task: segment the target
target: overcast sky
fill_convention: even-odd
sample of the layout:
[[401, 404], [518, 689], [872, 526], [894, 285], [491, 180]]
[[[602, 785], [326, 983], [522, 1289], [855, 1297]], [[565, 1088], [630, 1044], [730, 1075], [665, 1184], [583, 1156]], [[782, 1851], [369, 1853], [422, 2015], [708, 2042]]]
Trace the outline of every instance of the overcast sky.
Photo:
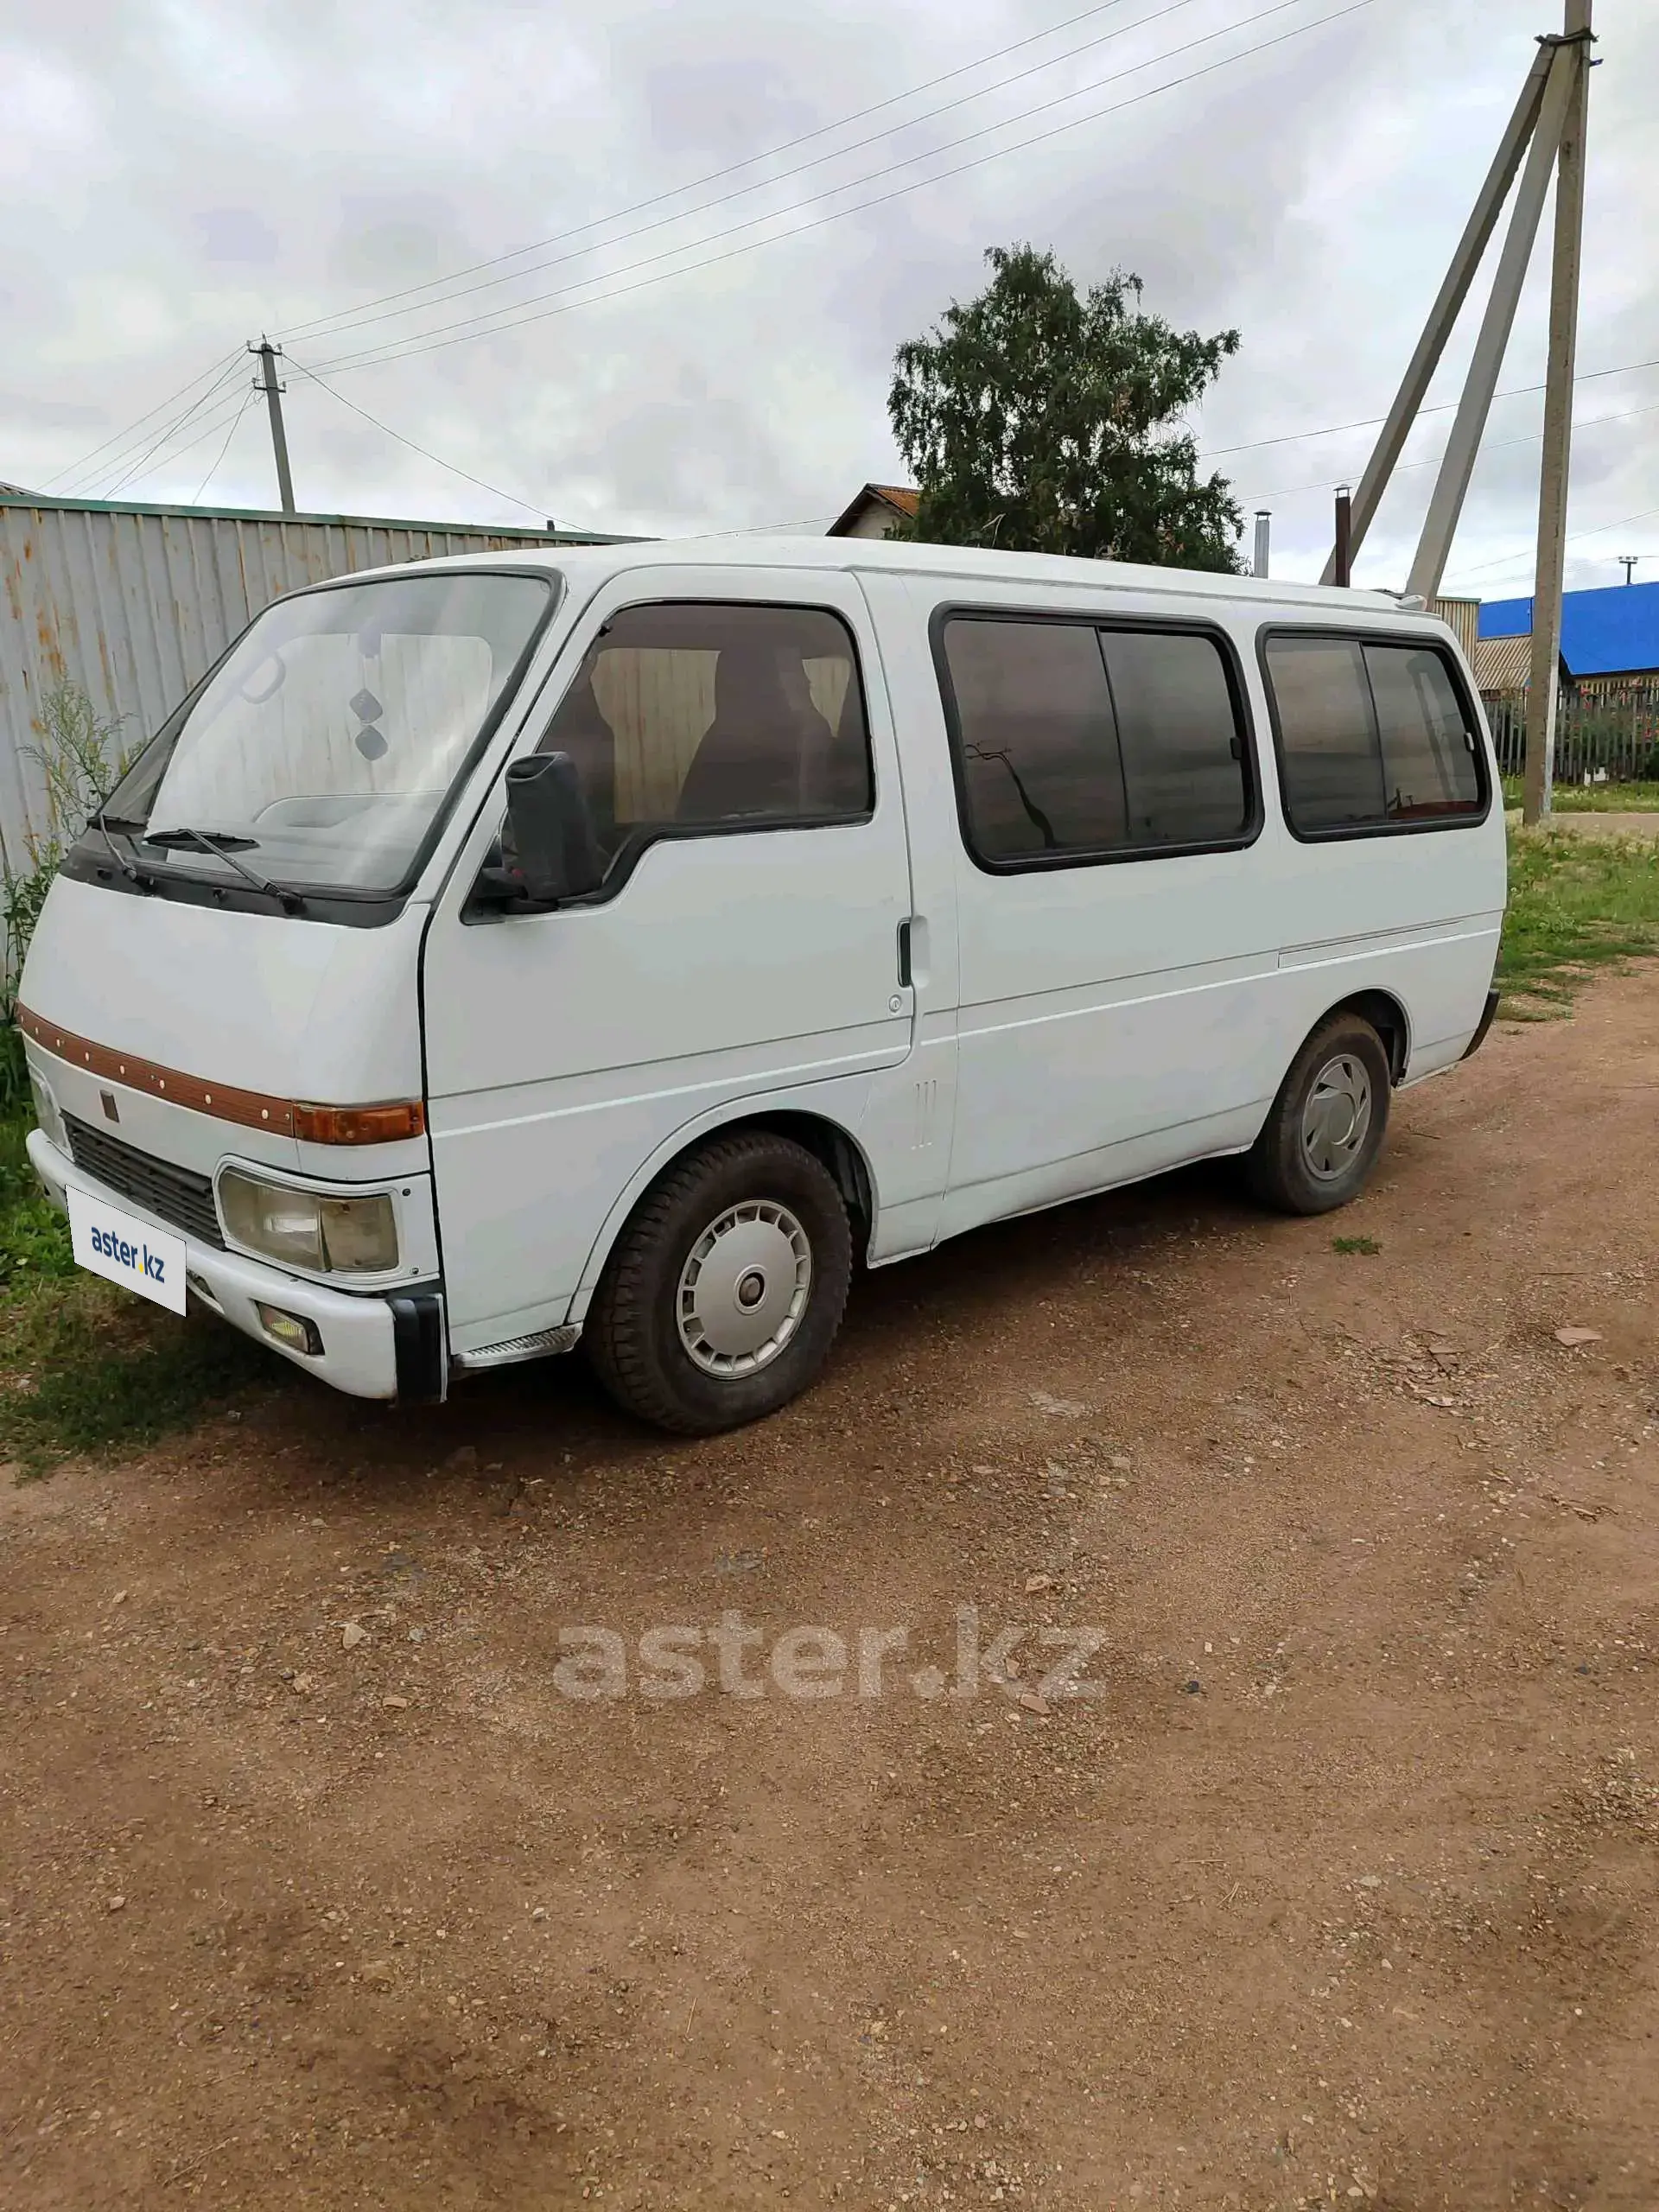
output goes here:
[[[899, 475], [884, 404], [893, 347], [980, 285], [984, 247], [1022, 239], [1053, 248], [1080, 282], [1125, 266], [1143, 276], [1147, 308], [1206, 332], [1236, 325], [1243, 340], [1195, 424], [1207, 452], [1352, 422], [1386, 407], [1531, 57], [1533, 34], [1560, 26], [1558, 0], [1122, 0], [1083, 11], [1076, 0], [0, 0], [0, 480], [105, 496], [274, 506], [269, 433], [242, 346], [265, 328], [289, 343], [287, 412], [298, 505], [308, 511], [574, 524], [663, 534], [825, 523], [865, 480]], [[1645, 553], [1637, 576], [1659, 579], [1658, 0], [1599, 0], [1568, 582], [1618, 582], [1618, 553]], [[1541, 400], [1525, 393], [1497, 403], [1446, 584], [1491, 596], [1530, 588]], [[1315, 574], [1328, 544], [1331, 486], [1363, 465], [1368, 432], [1257, 443], [1217, 459], [1246, 508], [1273, 508], [1276, 572]], [[1402, 474], [1363, 553], [1357, 581], [1402, 581], [1433, 470]], [[1541, 381], [1548, 221], [1499, 389]], [[1455, 398], [1475, 316], [1470, 313], [1431, 397]], [[1449, 415], [1421, 429], [1407, 457], [1437, 453]], [[477, 317], [525, 318], [505, 334], [477, 335]], [[156, 410], [138, 443], [116, 435]]]

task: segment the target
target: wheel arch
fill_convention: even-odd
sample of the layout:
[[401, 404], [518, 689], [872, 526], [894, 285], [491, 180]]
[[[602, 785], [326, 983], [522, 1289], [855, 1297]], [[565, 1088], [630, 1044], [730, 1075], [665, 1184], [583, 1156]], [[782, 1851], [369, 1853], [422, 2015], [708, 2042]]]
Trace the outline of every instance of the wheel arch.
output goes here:
[[625, 1226], [658, 1181], [691, 1153], [715, 1138], [752, 1128], [765, 1129], [794, 1141], [819, 1160], [836, 1181], [851, 1218], [855, 1257], [862, 1257], [874, 1231], [878, 1200], [874, 1179], [866, 1154], [845, 1122], [814, 1107], [787, 1103], [730, 1103], [723, 1109], [678, 1130], [644, 1164], [616, 1200], [594, 1241], [567, 1317], [573, 1324], [583, 1321], [609, 1255]]
[[1402, 1082], [1409, 1062], [1411, 1045], [1410, 1020], [1402, 1001], [1389, 992], [1375, 988], [1350, 995], [1329, 1007], [1307, 1034], [1311, 1037], [1320, 1026], [1339, 1014], [1353, 1013], [1368, 1021], [1378, 1032], [1388, 1054], [1392, 1084], [1396, 1089]]

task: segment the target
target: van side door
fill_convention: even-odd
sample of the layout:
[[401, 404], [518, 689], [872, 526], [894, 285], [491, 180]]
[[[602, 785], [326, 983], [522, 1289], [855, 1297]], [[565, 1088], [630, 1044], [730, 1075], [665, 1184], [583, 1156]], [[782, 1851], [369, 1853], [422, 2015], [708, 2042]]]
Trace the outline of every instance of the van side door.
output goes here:
[[958, 880], [960, 991], [957, 1099], [944, 1231], [1048, 1204], [1250, 1141], [1284, 1070], [1274, 907], [1261, 888], [1269, 855], [1255, 848], [1264, 819], [1242, 658], [1235, 639], [1209, 615], [1098, 610], [1084, 603], [1020, 604], [1011, 588], [936, 609], [931, 630], [955, 760], [961, 841]]
[[549, 708], [525, 721], [518, 749], [565, 752], [575, 761], [607, 871], [597, 893], [552, 912], [501, 914], [471, 895], [503, 821], [499, 783], [434, 913], [423, 967], [429, 1105], [452, 1350], [466, 1357], [582, 1317], [607, 1241], [656, 1169], [696, 1136], [750, 1109], [799, 1108], [855, 1129], [875, 1078], [909, 1056], [914, 993], [899, 981], [900, 930], [912, 903], [899, 768], [868, 608], [851, 578], [832, 573], [665, 566], [626, 571], [603, 588], [575, 628], [548, 687]]

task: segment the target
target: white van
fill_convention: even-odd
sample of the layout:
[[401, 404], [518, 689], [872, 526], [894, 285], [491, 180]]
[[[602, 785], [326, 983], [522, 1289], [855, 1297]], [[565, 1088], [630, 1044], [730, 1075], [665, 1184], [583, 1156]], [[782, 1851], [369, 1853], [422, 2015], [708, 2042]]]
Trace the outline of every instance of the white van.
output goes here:
[[775, 1409], [814, 1377], [836, 1335], [855, 1263], [887, 1264], [976, 1227], [1217, 1154], [1245, 1154], [1255, 1189], [1276, 1206], [1316, 1213], [1355, 1195], [1382, 1145], [1392, 1090], [1452, 1067], [1485, 1033], [1505, 892], [1504, 823], [1479, 699], [1449, 629], [1389, 596], [1225, 576], [868, 541], [649, 543], [438, 562], [340, 579], [267, 608], [159, 733], [70, 855], [35, 932], [21, 994], [40, 1124], [29, 1152], [86, 1263], [182, 1311], [187, 1294], [340, 1389], [373, 1398], [441, 1399], [454, 1376], [586, 1344], [604, 1384], [633, 1414], [682, 1432], [711, 1432]]

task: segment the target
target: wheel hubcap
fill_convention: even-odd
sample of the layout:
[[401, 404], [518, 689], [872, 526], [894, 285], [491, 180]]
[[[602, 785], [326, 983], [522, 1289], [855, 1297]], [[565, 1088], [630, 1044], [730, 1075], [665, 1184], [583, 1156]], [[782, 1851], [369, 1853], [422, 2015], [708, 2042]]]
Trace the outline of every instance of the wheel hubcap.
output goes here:
[[1302, 1146], [1306, 1163], [1312, 1174], [1319, 1180], [1332, 1180], [1344, 1173], [1364, 1145], [1372, 1118], [1371, 1081], [1363, 1063], [1352, 1055], [1344, 1054], [1332, 1058], [1319, 1072], [1310, 1091], [1302, 1118]]
[[730, 1377], [752, 1373], [776, 1358], [794, 1335], [809, 1300], [812, 1275], [811, 1247], [799, 1222], [786, 1208], [768, 1200], [753, 1200], [727, 1209], [696, 1237], [680, 1274], [676, 1316], [682, 1343], [693, 1363], [708, 1373]]

